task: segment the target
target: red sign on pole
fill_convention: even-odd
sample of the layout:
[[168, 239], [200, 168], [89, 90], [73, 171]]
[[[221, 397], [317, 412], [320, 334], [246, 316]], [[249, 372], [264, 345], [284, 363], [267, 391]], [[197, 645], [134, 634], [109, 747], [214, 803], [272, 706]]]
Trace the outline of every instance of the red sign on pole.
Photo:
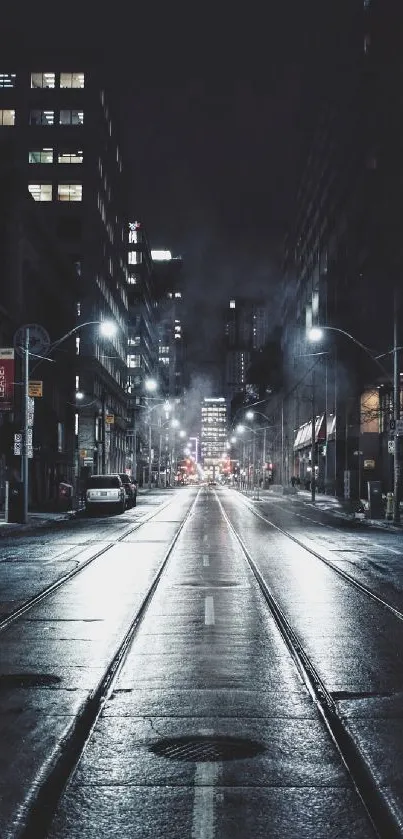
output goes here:
[[15, 365], [13, 348], [0, 348], [0, 411], [12, 410], [14, 401], [14, 373]]

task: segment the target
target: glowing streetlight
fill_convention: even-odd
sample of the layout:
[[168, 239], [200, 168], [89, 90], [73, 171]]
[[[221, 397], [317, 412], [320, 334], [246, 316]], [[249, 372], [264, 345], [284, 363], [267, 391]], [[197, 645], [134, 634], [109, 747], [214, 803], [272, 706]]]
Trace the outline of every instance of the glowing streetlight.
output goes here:
[[149, 392], [155, 392], [158, 388], [158, 382], [154, 379], [150, 378], [145, 380], [144, 385], [145, 385], [145, 389]]

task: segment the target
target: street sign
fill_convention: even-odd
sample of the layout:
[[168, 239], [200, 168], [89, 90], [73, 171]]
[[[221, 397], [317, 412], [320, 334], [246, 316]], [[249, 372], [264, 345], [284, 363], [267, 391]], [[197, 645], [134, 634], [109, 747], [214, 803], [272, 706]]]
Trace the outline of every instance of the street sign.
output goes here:
[[17, 433], [15, 434], [14, 435], [14, 455], [20, 456], [22, 452], [22, 435], [21, 433]]
[[396, 427], [396, 421], [395, 419], [391, 419], [389, 422], [389, 427], [390, 431], [395, 431]]
[[114, 415], [112, 414], [106, 414], [105, 420], [106, 424], [114, 424]]
[[40, 381], [29, 380], [28, 390], [30, 398], [31, 397], [42, 397], [43, 395], [43, 383], [44, 382]]
[[394, 454], [395, 444], [393, 438], [392, 440], [388, 440], [388, 453], [390, 454]]
[[14, 348], [21, 354], [25, 346], [25, 335], [27, 328], [29, 331], [29, 352], [40, 355], [46, 353], [50, 346], [50, 338], [46, 329], [39, 324], [35, 323], [29, 323], [19, 327], [14, 336]]

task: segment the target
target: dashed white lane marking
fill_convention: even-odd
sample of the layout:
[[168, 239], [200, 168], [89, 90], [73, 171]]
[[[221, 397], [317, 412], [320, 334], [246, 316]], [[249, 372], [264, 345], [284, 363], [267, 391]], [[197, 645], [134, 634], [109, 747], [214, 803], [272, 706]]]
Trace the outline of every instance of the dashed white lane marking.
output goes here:
[[219, 771], [219, 764], [210, 762], [196, 763], [194, 783], [194, 795], [192, 829], [192, 839], [214, 839], [215, 835], [215, 786]]
[[205, 534], [203, 536], [203, 541], [204, 543], [207, 542], [208, 536], [209, 535]]
[[208, 554], [203, 554], [203, 566], [205, 567], [209, 566], [209, 558]]
[[214, 610], [214, 600], [213, 596], [205, 596], [205, 625], [214, 625], [215, 621]]

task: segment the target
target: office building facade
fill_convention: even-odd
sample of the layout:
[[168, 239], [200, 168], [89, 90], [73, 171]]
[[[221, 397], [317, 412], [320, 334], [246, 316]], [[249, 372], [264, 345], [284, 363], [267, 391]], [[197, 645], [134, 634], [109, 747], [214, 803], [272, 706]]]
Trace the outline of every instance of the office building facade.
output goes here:
[[[71, 401], [75, 401], [76, 393], [83, 395], [74, 417], [77, 447], [75, 471], [82, 478], [94, 471], [122, 471], [126, 462], [127, 405], [126, 400], [128, 293], [126, 256], [127, 226], [125, 209], [124, 172], [116, 124], [111, 111], [107, 80], [96, 61], [84, 54], [63, 55], [50, 53], [38, 56], [25, 54], [23, 59], [8, 56], [0, 74], [0, 155], [2, 140], [13, 138], [16, 165], [45, 224], [57, 239], [75, 274], [75, 314], [70, 326], [75, 336], [70, 358], [74, 379]], [[109, 340], [100, 336], [99, 323], [104, 320], [114, 322], [115, 334]], [[52, 343], [60, 338], [55, 329], [51, 331]]]

